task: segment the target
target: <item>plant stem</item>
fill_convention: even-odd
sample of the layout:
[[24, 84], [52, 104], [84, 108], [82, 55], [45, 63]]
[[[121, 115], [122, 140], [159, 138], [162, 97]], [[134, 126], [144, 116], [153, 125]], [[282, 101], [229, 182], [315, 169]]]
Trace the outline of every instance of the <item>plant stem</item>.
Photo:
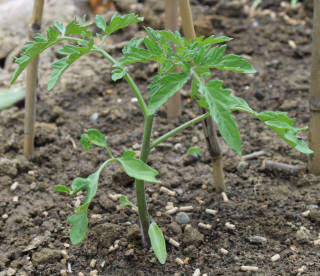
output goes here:
[[[124, 78], [128, 83], [136, 97], [140, 105], [142, 111], [145, 118], [148, 116], [147, 106], [138, 87], [137, 87], [135, 83], [128, 73], [126, 73], [124, 77]], [[110, 62], [114, 65], [115, 63], [116, 65], [116, 60], [105, 51], [102, 49], [98, 47], [94, 46], [93, 48], [93, 52], [96, 52], [101, 54]]]
[[[27, 70], [26, 92], [25, 109], [24, 135], [24, 155], [27, 157], [32, 157], [34, 150], [34, 126], [36, 118], [36, 97], [37, 83], [38, 63], [39, 57], [37, 57], [28, 65]], [[40, 32], [43, 12], [44, 0], [37, 1], [35, 0], [33, 10], [32, 16], [32, 20], [29, 32], [29, 38], [32, 39], [36, 33]]]
[[[140, 222], [140, 226], [142, 227], [141, 235], [142, 233], [142, 242], [144, 247], [150, 245], [150, 239], [149, 241], [148, 231], [150, 222], [150, 218], [148, 212], [145, 191], [145, 186], [144, 181], [140, 180], [135, 181], [136, 188], [136, 192], [138, 209]], [[140, 156], [140, 160], [146, 163], [147, 161], [150, 150], [150, 141], [153, 121], [154, 117], [153, 115], [146, 116], [144, 127], [144, 131], [141, 151]]]
[[150, 146], [150, 150], [155, 147], [162, 142], [173, 136], [177, 133], [192, 125], [201, 121], [209, 117], [210, 115], [210, 113], [208, 112], [206, 113], [201, 115], [187, 122], [172, 130], [153, 141]]

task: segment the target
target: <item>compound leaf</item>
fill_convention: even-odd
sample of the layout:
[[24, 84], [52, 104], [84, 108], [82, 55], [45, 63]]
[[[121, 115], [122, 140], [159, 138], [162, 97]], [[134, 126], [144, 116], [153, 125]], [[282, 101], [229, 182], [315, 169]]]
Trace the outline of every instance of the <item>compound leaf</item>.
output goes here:
[[249, 74], [256, 73], [256, 71], [248, 61], [242, 57], [237, 55], [230, 54], [224, 56], [221, 61], [214, 65], [213, 67], [222, 70], [226, 70], [233, 71], [239, 73], [244, 73]]
[[121, 16], [117, 13], [114, 13], [114, 14], [111, 19], [110, 24], [106, 26], [104, 31], [106, 35], [109, 35], [114, 32], [120, 29], [122, 29], [131, 25], [135, 23], [141, 22], [144, 20], [143, 17], [139, 17], [138, 15], [132, 13]]
[[99, 15], [96, 15], [95, 19], [96, 25], [99, 29], [100, 28], [104, 33], [106, 30], [107, 25], [105, 20], [103, 16]]
[[171, 97], [177, 92], [185, 85], [188, 80], [190, 76], [190, 72], [183, 72], [179, 73], [170, 73], [162, 76], [158, 76], [154, 78], [149, 86], [150, 92], [148, 98], [148, 104], [149, 102], [148, 110], [149, 114], [154, 114], [161, 106], [167, 102], [170, 97]]
[[231, 111], [235, 106], [241, 105], [240, 99], [235, 97], [231, 96], [231, 91], [227, 89], [222, 89], [223, 82], [219, 80], [212, 80], [206, 83], [200, 82], [199, 90], [208, 105], [210, 113], [213, 119], [218, 125], [219, 130], [226, 143], [240, 155], [241, 155], [241, 140], [239, 130], [235, 121], [234, 117], [232, 116]]

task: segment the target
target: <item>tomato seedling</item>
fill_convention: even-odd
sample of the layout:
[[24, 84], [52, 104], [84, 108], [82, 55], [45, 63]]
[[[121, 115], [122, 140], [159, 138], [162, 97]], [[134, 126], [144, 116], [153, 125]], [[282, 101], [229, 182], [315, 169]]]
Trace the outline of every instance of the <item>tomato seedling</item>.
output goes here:
[[[266, 111], [259, 113], [251, 109], [243, 98], [232, 96], [230, 90], [223, 88], [223, 81], [212, 78], [213, 69], [226, 70], [249, 74], [256, 72], [249, 62], [240, 56], [229, 54], [224, 55], [227, 46], [221, 43], [229, 42], [231, 38], [224, 36], [199, 37], [192, 40], [185, 39], [177, 32], [158, 30], [146, 27], [146, 37], [138, 39], [133, 38], [123, 49], [123, 56], [117, 61], [102, 48], [103, 43], [107, 36], [118, 30], [143, 20], [135, 14], [129, 14], [121, 16], [115, 13], [108, 25], [101, 15], [96, 16], [95, 24], [103, 32], [94, 36], [89, 29], [90, 25], [84, 25], [85, 17], [79, 24], [75, 19], [65, 26], [61, 22], [56, 22], [47, 29], [47, 38], [39, 34], [22, 48], [22, 53], [20, 57], [16, 58], [17, 68], [13, 74], [11, 84], [15, 81], [18, 76], [33, 59], [46, 49], [62, 41], [70, 42], [56, 51], [64, 57], [51, 64], [54, 69], [47, 86], [50, 91], [66, 69], [82, 56], [89, 53], [99, 53], [113, 65], [112, 78], [115, 81], [125, 78], [137, 99], [144, 117], [144, 131], [141, 149], [140, 157], [136, 159], [136, 153], [130, 150], [126, 151], [119, 157], [114, 157], [105, 136], [97, 130], [90, 129], [82, 135], [80, 142], [84, 149], [89, 149], [94, 145], [104, 148], [109, 157], [98, 169], [95, 173], [86, 178], [76, 178], [71, 185], [72, 190], [62, 185], [55, 186], [55, 190], [73, 195], [81, 191], [87, 191], [86, 197], [83, 202], [67, 220], [71, 224], [70, 237], [73, 244], [78, 244], [84, 239], [88, 230], [88, 208], [97, 191], [100, 173], [107, 165], [113, 162], [119, 164], [130, 177], [135, 178], [137, 207], [124, 196], [120, 198], [120, 206], [130, 206], [138, 210], [141, 228], [143, 245], [151, 245], [159, 261], [163, 264], [166, 259], [166, 249], [164, 237], [159, 227], [149, 216], [146, 200], [145, 189], [145, 182], [161, 183], [156, 177], [158, 172], [149, 166], [147, 162], [150, 151], [160, 143], [171, 137], [180, 131], [210, 116], [217, 124], [222, 137], [232, 149], [241, 155], [241, 138], [232, 111], [242, 111], [254, 116], [272, 129], [286, 142], [300, 152], [307, 153], [312, 152], [303, 141], [297, 138], [296, 134], [306, 128], [297, 129], [293, 125], [295, 120], [288, 117], [286, 113]], [[151, 135], [155, 112], [191, 80], [191, 97], [197, 101], [201, 108], [206, 108], [207, 112], [187, 122], [151, 142]], [[138, 62], [158, 62], [158, 73], [152, 80], [149, 86], [148, 103], [144, 100], [140, 91], [128, 72], [126, 65]], [[194, 147], [189, 153], [194, 154], [200, 154]], [[96, 45], [97, 38], [101, 44]]]

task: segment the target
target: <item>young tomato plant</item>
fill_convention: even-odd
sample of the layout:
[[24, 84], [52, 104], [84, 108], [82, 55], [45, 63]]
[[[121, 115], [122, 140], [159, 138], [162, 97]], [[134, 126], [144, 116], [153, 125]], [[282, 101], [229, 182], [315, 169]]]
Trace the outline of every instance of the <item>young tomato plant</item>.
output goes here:
[[[145, 188], [145, 182], [160, 183], [156, 177], [158, 172], [146, 164], [150, 151], [160, 143], [171, 137], [180, 131], [210, 116], [217, 124], [222, 137], [232, 149], [241, 155], [241, 139], [232, 112], [237, 111], [245, 112], [257, 118], [271, 128], [286, 142], [300, 152], [307, 153], [312, 152], [303, 141], [297, 138], [296, 134], [305, 128], [297, 129], [293, 126], [295, 119], [288, 118], [287, 113], [266, 111], [260, 113], [256, 112], [249, 107], [245, 100], [231, 95], [231, 91], [223, 87], [223, 81], [212, 78], [213, 69], [228, 70], [240, 73], [255, 73], [255, 69], [241, 56], [230, 54], [224, 55], [227, 45], [216, 45], [232, 40], [224, 36], [199, 37], [193, 40], [184, 39], [178, 32], [164, 31], [159, 31], [146, 27], [146, 37], [139, 39], [133, 38], [123, 49], [123, 56], [117, 61], [102, 48], [103, 42], [109, 35], [118, 30], [144, 19], [133, 14], [121, 16], [115, 13], [108, 25], [102, 16], [97, 15], [95, 23], [102, 33], [93, 35], [84, 19], [78, 24], [75, 19], [65, 26], [61, 22], [56, 22], [47, 31], [47, 39], [38, 33], [34, 39], [26, 44], [20, 57], [15, 59], [18, 66], [13, 74], [11, 83], [15, 81], [18, 76], [33, 59], [46, 49], [62, 41], [70, 42], [57, 51], [64, 57], [53, 63], [51, 67], [55, 68], [48, 83], [48, 87], [50, 91], [67, 68], [83, 55], [90, 53], [98, 53], [113, 64], [112, 79], [116, 81], [123, 78], [127, 81], [138, 101], [144, 116], [144, 131], [140, 156], [136, 159], [136, 153], [130, 150], [126, 151], [119, 157], [114, 157], [104, 135], [97, 130], [90, 129], [82, 135], [80, 142], [84, 149], [89, 149], [94, 145], [104, 148], [109, 158], [92, 174], [86, 178], [76, 178], [71, 185], [72, 189], [62, 185], [55, 186], [55, 190], [73, 195], [81, 191], [87, 191], [86, 196], [83, 202], [67, 220], [71, 224], [70, 237], [73, 244], [77, 244], [83, 241], [88, 230], [88, 208], [97, 191], [100, 173], [107, 165], [113, 162], [119, 164], [129, 176], [135, 179], [137, 207], [124, 196], [120, 197], [120, 206], [130, 206], [138, 210], [143, 244], [148, 246], [150, 243], [159, 261], [163, 264], [166, 259], [166, 249], [164, 237], [160, 229], [149, 215], [146, 201]], [[198, 104], [209, 111], [197, 117], [168, 132], [151, 142], [151, 134], [155, 113], [163, 105], [190, 80], [192, 81], [191, 97], [197, 100]], [[158, 62], [158, 73], [152, 80], [149, 86], [148, 103], [144, 100], [138, 88], [128, 73], [126, 65], [138, 62], [147, 62], [149, 61]], [[101, 41], [100, 46], [94, 43], [97, 39]], [[190, 153], [196, 153], [194, 148]]]

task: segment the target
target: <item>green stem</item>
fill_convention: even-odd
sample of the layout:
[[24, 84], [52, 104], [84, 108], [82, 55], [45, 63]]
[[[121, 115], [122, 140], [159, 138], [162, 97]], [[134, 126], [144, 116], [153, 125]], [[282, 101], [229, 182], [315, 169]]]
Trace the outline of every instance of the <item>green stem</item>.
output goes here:
[[[140, 221], [142, 229], [141, 233], [142, 235], [142, 242], [144, 246], [148, 246], [150, 243], [148, 235], [148, 231], [150, 222], [150, 218], [148, 212], [146, 197], [145, 192], [145, 186], [144, 181], [140, 180], [136, 180], [135, 185], [136, 183], [136, 192], [138, 209]], [[147, 161], [150, 150], [150, 142], [152, 127], [154, 116], [152, 115], [146, 117], [144, 127], [144, 132], [140, 157], [141, 160], [146, 163]]]
[[188, 127], [205, 119], [209, 117], [210, 115], [210, 113], [208, 112], [191, 120], [176, 128], [163, 135], [152, 142], [150, 146], [150, 150], [155, 147], [162, 142], [173, 136], [177, 133]]
[[[139, 103], [145, 118], [148, 116], [147, 106], [138, 87], [137, 87], [135, 83], [128, 73], [126, 73], [124, 77], [124, 78], [128, 83], [136, 97], [137, 97], [138, 103]], [[98, 47], [94, 46], [93, 48], [93, 52], [96, 52], [101, 54], [110, 62], [114, 65], [115, 63], [116, 65], [116, 60], [105, 51], [102, 49]]]

